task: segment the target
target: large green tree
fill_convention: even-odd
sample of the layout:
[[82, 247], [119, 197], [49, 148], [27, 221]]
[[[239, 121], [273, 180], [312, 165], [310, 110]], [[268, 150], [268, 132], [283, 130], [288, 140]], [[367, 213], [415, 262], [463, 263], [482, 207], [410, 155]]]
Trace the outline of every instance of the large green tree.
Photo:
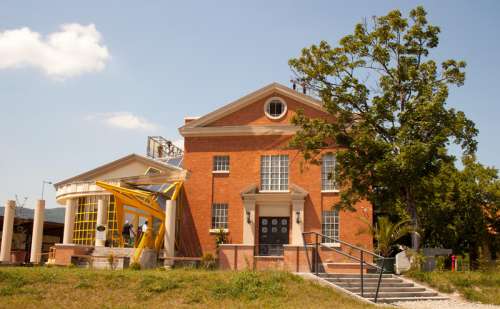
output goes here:
[[[466, 155], [475, 152], [477, 131], [472, 121], [468, 120], [464, 114], [446, 105], [450, 85], [462, 86], [465, 78], [463, 61], [447, 60], [438, 65], [430, 56], [430, 51], [438, 46], [440, 29], [428, 23], [424, 8], [418, 7], [411, 11], [408, 18], [403, 17], [399, 10], [391, 11], [387, 15], [356, 25], [353, 33], [342, 38], [337, 46], [333, 47], [324, 41], [303, 50], [300, 56], [288, 62], [298, 79], [319, 96], [328, 112], [336, 118], [330, 122], [317, 119], [310, 119], [300, 112], [292, 121], [301, 128], [292, 141], [292, 146], [301, 149], [306, 160], [316, 161], [322, 148], [338, 146], [337, 161], [338, 174], [337, 179], [342, 187], [340, 207], [351, 208], [359, 199], [367, 199], [380, 209], [404, 208], [415, 228], [419, 227], [419, 210], [429, 206], [420, 202], [425, 180], [430, 176], [439, 174], [442, 166], [454, 161], [454, 157], [448, 154], [447, 147], [453, 142], [459, 145]], [[412, 238], [413, 247], [419, 248], [419, 234], [414, 234]]]
[[476, 266], [480, 250], [486, 260], [498, 257], [500, 241], [500, 182], [497, 169], [490, 167], [486, 167], [476, 161], [474, 156], [466, 156], [462, 158], [463, 168], [459, 170], [452, 164], [443, 165], [439, 174], [428, 177], [423, 181], [420, 204], [429, 206], [420, 208], [421, 226], [421, 233], [424, 237], [425, 246], [453, 248], [455, 254], [470, 253], [472, 266]]

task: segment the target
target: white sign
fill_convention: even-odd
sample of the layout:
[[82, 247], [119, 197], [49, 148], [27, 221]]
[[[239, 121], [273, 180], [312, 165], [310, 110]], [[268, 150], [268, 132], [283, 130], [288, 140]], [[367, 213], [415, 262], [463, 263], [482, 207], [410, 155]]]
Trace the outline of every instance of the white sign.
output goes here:
[[107, 232], [106, 234], [107, 229], [105, 225], [98, 225], [96, 228], [96, 238], [97, 240], [101, 240], [105, 241]]

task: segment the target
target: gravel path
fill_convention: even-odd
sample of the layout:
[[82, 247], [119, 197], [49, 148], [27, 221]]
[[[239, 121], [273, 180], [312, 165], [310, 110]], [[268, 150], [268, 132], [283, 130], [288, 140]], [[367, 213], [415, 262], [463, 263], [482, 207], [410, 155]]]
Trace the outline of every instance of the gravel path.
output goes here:
[[398, 302], [394, 304], [400, 307], [416, 309], [464, 309], [499, 309], [500, 306], [475, 303], [468, 302], [456, 300], [450, 300], [436, 301], [422, 301], [402, 302]]

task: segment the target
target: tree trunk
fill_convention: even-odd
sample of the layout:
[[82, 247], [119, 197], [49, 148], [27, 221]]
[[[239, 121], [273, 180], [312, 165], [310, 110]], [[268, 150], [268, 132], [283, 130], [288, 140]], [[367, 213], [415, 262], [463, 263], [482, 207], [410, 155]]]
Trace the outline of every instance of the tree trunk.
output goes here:
[[478, 269], [479, 251], [478, 246], [476, 243], [472, 243], [470, 246], [469, 256], [470, 270], [476, 270]]
[[405, 188], [406, 194], [406, 199], [407, 211], [410, 216], [412, 223], [415, 232], [412, 232], [411, 235], [412, 249], [416, 251], [418, 251], [420, 247], [420, 234], [417, 232], [419, 228], [419, 223], [417, 211], [415, 202], [409, 188]]

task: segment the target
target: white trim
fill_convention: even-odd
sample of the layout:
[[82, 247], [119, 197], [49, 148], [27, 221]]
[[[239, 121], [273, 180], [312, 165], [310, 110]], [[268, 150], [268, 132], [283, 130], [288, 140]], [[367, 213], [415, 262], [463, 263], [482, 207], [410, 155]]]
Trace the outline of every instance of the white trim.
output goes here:
[[[264, 105], [264, 112], [267, 117], [272, 120], [278, 120], [284, 117], [286, 114], [288, 110], [287, 109], [287, 105], [285, 101], [281, 98], [276, 96], [274, 97], [272, 97], [267, 100]], [[273, 116], [268, 113], [268, 107], [271, 102], [274, 102], [272, 101], [277, 101], [281, 102], [282, 105], [283, 103], [284, 108], [281, 114], [277, 116]]]
[[328, 114], [326, 110], [323, 107], [321, 101], [307, 95], [302, 94], [290, 88], [278, 83], [272, 83], [249, 94], [237, 100], [225, 105], [220, 108], [186, 124], [179, 129], [182, 136], [184, 131], [184, 130], [188, 128], [201, 127], [213, 122], [240, 109], [245, 107], [266, 96], [274, 93], [288, 97], [298, 101], [308, 106]]
[[230, 173], [229, 169], [228, 171], [212, 171], [213, 174], [229, 174]]
[[241, 126], [231, 126], [209, 127], [187, 127], [179, 129], [182, 136], [187, 137], [210, 136], [244, 136], [267, 135], [293, 135], [300, 129], [296, 126], [290, 125], [268, 125], [250, 126], [245, 125]]
[[213, 234], [218, 233], [219, 233], [220, 230], [224, 230], [222, 231], [226, 234], [229, 233], [229, 229], [225, 228], [225, 229], [209, 229], [209, 233]]
[[333, 189], [335, 190], [321, 190], [321, 193], [338, 193], [341, 191], [337, 189]]
[[341, 246], [341, 244], [337, 242], [333, 243], [320, 243], [324, 246], [327, 247], [340, 248]]

